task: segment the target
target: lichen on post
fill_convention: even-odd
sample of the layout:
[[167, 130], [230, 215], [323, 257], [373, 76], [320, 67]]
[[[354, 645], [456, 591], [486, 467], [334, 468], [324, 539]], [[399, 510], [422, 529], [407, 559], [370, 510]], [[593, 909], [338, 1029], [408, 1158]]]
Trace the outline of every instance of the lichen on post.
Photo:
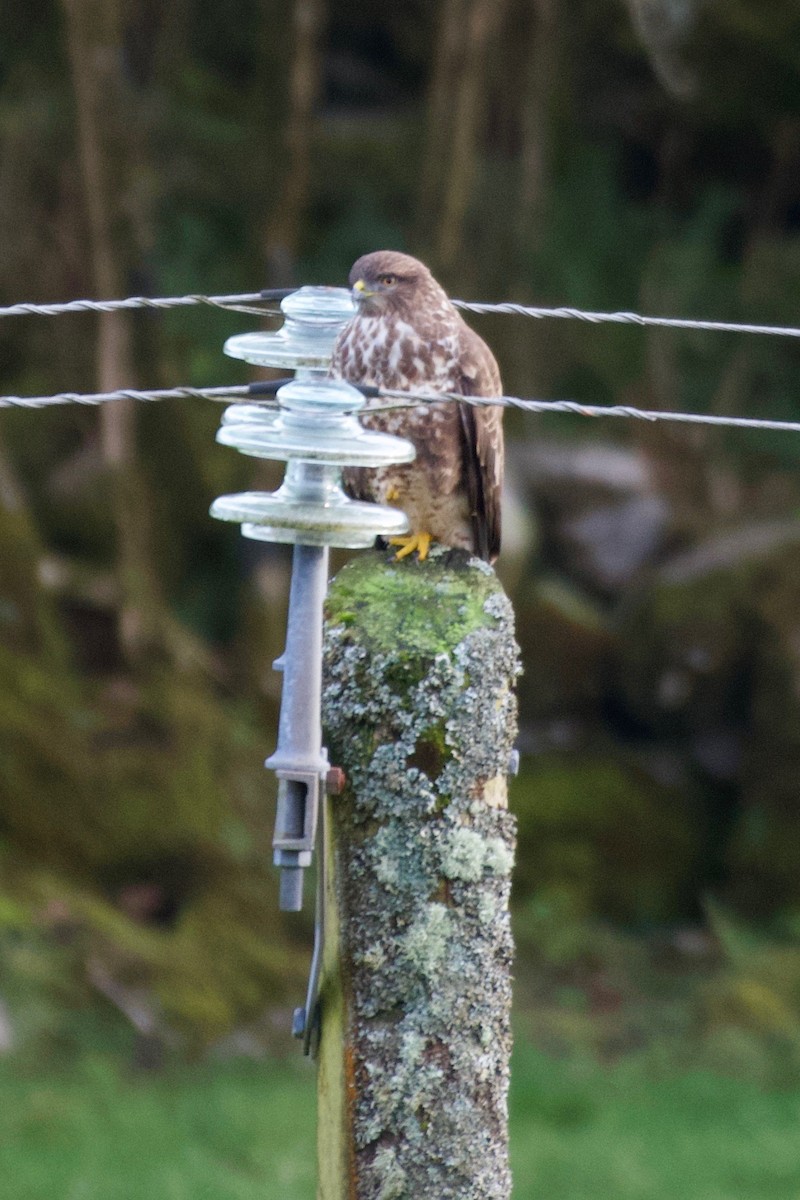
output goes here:
[[379, 553], [363, 555], [346, 567], [332, 584], [327, 603], [323, 719], [330, 758], [348, 774], [345, 793], [329, 800], [328, 883], [319, 1086], [319, 1200], [508, 1200], [511, 1188], [506, 1137], [512, 954], [508, 902], [516, 827], [506, 803], [506, 774], [516, 730], [516, 703], [512, 688], [519, 669], [512, 610], [491, 568], [462, 551], [436, 551], [424, 564]]

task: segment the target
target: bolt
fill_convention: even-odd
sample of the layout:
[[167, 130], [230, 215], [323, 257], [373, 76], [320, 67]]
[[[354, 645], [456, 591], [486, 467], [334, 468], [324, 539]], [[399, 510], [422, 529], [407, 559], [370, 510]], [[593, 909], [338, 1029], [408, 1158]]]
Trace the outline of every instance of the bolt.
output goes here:
[[294, 1009], [292, 1023], [292, 1036], [297, 1039], [303, 1038], [305, 1032], [306, 1020], [306, 1011], [304, 1007], [298, 1007]]
[[346, 775], [342, 768], [334, 766], [327, 771], [325, 778], [325, 785], [327, 793], [331, 795], [339, 795], [343, 792], [346, 782]]
[[518, 774], [520, 765], [520, 752], [515, 748], [510, 751], [507, 767], [507, 773], [512, 776], [516, 776]]

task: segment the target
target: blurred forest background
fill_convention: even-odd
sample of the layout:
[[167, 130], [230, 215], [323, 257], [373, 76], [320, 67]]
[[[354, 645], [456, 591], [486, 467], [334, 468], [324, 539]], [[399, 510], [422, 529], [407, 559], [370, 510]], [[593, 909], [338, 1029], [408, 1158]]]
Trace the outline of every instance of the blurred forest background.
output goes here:
[[[800, 16], [795, 0], [417, 0], [379, 7], [346, 0], [7, 0], [0, 10], [0, 294], [3, 302], [249, 291], [302, 282], [341, 284], [358, 254], [386, 246], [425, 259], [453, 296], [800, 325]], [[800, 1075], [800, 449], [797, 436], [510, 415], [507, 539], [499, 570], [516, 606], [525, 672], [520, 684], [522, 771], [512, 790], [521, 833], [515, 891], [520, 1027], [540, 1051], [610, 1063], [639, 1052], [766, 1084], [796, 1085]], [[261, 764], [274, 745], [288, 576], [285, 552], [251, 545], [206, 515], [217, 494], [278, 483], [279, 473], [214, 445], [220, 410], [209, 401], [2, 412], [0, 426], [0, 1039], [7, 1059], [37, 1063], [82, 1047], [87, 1021], [136, 1031], [129, 1053], [140, 1065], [242, 1049], [286, 1049], [289, 1012], [303, 994], [310, 922], [280, 916], [270, 858], [273, 784]], [[497, 316], [472, 319], [498, 355], [509, 394], [800, 420], [800, 346], [796, 340], [614, 327]], [[246, 315], [204, 310], [6, 318], [0, 328], [2, 392], [24, 394], [246, 382], [246, 368], [221, 356], [224, 337], [258, 324]], [[580, 1124], [581, 1102], [565, 1101], [554, 1120]]]

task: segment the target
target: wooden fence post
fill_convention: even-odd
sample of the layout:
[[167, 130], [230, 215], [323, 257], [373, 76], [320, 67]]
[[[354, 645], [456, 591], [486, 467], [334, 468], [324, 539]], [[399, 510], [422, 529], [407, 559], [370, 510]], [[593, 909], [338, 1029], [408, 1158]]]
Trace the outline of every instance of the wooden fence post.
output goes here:
[[511, 607], [490, 567], [460, 551], [434, 551], [427, 562], [397, 561], [385, 553], [363, 554], [340, 572], [330, 589], [327, 606], [323, 719], [331, 760], [347, 772], [344, 794], [328, 799], [326, 941], [321, 997], [322, 1029], [319, 1053], [319, 1200], [508, 1200], [511, 1191], [507, 1138], [512, 944], [508, 908], [516, 823], [507, 810], [506, 777], [516, 730], [516, 702], [511, 688], [519, 669]]

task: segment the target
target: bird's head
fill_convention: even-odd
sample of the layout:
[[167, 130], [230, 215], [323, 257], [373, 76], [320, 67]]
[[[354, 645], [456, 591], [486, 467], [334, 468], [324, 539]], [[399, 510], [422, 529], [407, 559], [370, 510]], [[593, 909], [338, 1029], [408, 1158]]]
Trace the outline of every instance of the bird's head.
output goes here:
[[390, 308], [403, 308], [416, 302], [421, 292], [431, 286], [436, 287], [428, 268], [418, 260], [408, 255], [393, 251], [378, 251], [363, 256], [357, 260], [350, 272], [349, 281], [353, 295], [361, 312], [377, 314]]

